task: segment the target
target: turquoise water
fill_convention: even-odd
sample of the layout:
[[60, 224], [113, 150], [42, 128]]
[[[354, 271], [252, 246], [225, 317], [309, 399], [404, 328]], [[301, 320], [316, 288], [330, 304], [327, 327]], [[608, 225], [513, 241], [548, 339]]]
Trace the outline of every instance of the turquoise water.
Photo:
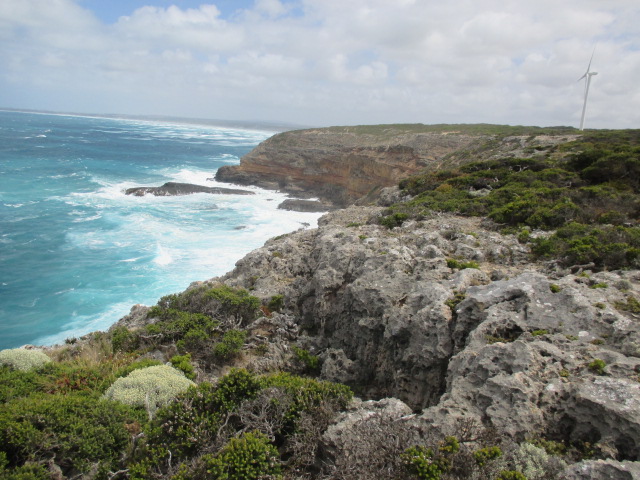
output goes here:
[[267, 238], [309, 225], [315, 226], [319, 214], [285, 212], [276, 207], [285, 198], [282, 194], [255, 189], [255, 196], [231, 196], [200, 194], [179, 197], [125, 196], [124, 188], [175, 181], [217, 186], [211, 179], [219, 166], [238, 163], [240, 158], [272, 132], [141, 121], [0, 111], [0, 349], [31, 343], [52, 344], [96, 330], [104, 330], [128, 312], [135, 303], [154, 304], [160, 296], [185, 289], [192, 281], [207, 279], [228, 272], [243, 255], [262, 245]]

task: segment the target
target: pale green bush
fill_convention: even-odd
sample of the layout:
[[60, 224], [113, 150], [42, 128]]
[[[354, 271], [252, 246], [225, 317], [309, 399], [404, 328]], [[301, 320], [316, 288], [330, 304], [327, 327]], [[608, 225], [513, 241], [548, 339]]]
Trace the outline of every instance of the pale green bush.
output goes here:
[[158, 408], [167, 404], [179, 394], [196, 385], [193, 381], [186, 378], [182, 372], [168, 365], [159, 365], [135, 370], [125, 377], [117, 379], [107, 390], [104, 395], [105, 398], [117, 401], [129, 405], [145, 407], [151, 417]]
[[8, 349], [0, 351], [0, 365], [6, 365], [16, 370], [27, 371], [32, 369], [41, 367], [47, 363], [51, 362], [51, 360], [42, 350], [34, 349], [17, 348], [15, 349]]
[[530, 443], [521, 443], [514, 453], [513, 462], [516, 470], [522, 473], [529, 480], [544, 480], [550, 478], [554, 478], [566, 467], [566, 463], [559, 458], [548, 454], [545, 450]]

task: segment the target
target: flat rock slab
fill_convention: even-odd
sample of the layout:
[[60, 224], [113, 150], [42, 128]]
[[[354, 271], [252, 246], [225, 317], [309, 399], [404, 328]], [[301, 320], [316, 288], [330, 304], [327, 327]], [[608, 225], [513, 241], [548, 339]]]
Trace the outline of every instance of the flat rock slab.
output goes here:
[[319, 201], [308, 200], [292, 199], [287, 199], [278, 205], [278, 209], [289, 210], [287, 211], [310, 212], [326, 212], [335, 209], [335, 207], [326, 204]]
[[222, 194], [231, 195], [252, 195], [255, 193], [247, 190], [215, 187], [210, 187], [186, 183], [168, 182], [161, 186], [157, 187], [135, 187], [124, 190], [126, 195], [143, 196], [150, 194], [156, 196], [174, 196], [187, 195], [197, 193]]

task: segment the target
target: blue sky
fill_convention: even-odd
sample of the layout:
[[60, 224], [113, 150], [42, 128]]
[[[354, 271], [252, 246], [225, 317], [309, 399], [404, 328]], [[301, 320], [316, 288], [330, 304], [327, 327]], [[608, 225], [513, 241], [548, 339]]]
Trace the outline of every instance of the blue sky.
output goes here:
[[[82, 6], [92, 11], [99, 19], [108, 24], [114, 23], [122, 16], [130, 15], [139, 8], [150, 5], [161, 8], [166, 8], [174, 5], [181, 9], [196, 9], [208, 2], [205, 0], [82, 0], [77, 3]], [[251, 8], [254, 2], [251, 0], [220, 0], [213, 2], [221, 13], [221, 18], [228, 18], [233, 16], [233, 14], [239, 10]]]
[[576, 81], [584, 72], [596, 44], [592, 68], [599, 73], [592, 80], [585, 126], [600, 128], [640, 127], [640, 9], [635, 0], [366, 0], [0, 0], [0, 107], [98, 113], [166, 115], [233, 120], [254, 120], [316, 125], [391, 123], [489, 123], [539, 125], [579, 125], [585, 84]]

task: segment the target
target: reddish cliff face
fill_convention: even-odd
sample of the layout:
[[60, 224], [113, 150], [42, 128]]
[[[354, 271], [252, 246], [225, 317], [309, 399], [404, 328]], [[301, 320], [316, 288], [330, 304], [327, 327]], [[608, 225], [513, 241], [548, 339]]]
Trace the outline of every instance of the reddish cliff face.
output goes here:
[[427, 133], [419, 134], [400, 134], [390, 131], [383, 135], [353, 132], [345, 129], [316, 129], [281, 133], [263, 142], [251, 152], [243, 157], [239, 166], [229, 166], [221, 168], [216, 175], [217, 180], [247, 185], [251, 184], [281, 190], [303, 196], [315, 196], [338, 205], [344, 205], [387, 186], [396, 185], [400, 179], [417, 172], [432, 164], [440, 163], [443, 157], [477, 140], [478, 137]]
[[476, 153], [484, 152], [494, 139], [491, 135], [473, 135], [456, 132], [437, 133], [419, 130], [419, 125], [401, 126], [336, 127], [285, 132], [269, 138], [241, 159], [240, 165], [221, 167], [215, 176], [217, 180], [227, 182], [281, 190], [302, 197], [318, 197], [322, 200], [340, 206], [345, 206], [364, 196], [372, 196], [382, 188], [395, 185], [403, 178], [427, 168], [440, 168], [446, 161], [447, 165], [478, 159]]

